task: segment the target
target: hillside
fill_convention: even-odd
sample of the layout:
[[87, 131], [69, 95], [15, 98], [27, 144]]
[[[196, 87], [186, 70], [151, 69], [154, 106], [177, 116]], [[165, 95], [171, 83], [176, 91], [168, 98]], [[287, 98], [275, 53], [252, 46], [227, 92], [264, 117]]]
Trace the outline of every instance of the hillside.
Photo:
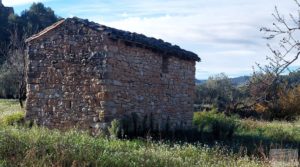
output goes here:
[[[230, 78], [232, 84], [236, 86], [243, 85], [247, 83], [247, 82], [250, 78], [250, 76], [239, 76], [241, 77]], [[196, 85], [204, 84], [207, 80], [200, 80], [196, 79]]]

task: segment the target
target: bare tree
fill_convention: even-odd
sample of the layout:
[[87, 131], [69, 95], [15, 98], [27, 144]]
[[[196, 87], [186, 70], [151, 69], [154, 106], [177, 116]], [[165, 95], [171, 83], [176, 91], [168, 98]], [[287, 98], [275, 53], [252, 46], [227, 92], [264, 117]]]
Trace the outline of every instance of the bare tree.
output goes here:
[[250, 82], [250, 86], [252, 90], [252, 96], [254, 93], [255, 100], [266, 104], [270, 108], [274, 111], [278, 110], [278, 95], [278, 90], [282, 89], [282, 85], [281, 76], [286, 72], [292, 72], [291, 66], [293, 66], [298, 59], [299, 61], [300, 49], [300, 43], [299, 39], [300, 29], [300, 4], [298, 0], [294, 0], [298, 8], [297, 14], [282, 15], [279, 11], [277, 7], [275, 7], [275, 11], [272, 15], [274, 19], [272, 27], [265, 27], [261, 28], [261, 31], [264, 32], [266, 40], [275, 41], [278, 45], [267, 44], [267, 46], [270, 50], [272, 54], [271, 56], [267, 56], [266, 58], [269, 63], [266, 65], [257, 64], [259, 71], [254, 71], [252, 79]]
[[275, 50], [270, 44], [267, 45], [271, 52], [272, 52], [272, 56], [266, 56], [270, 63], [263, 68], [258, 64], [258, 65], [263, 72], [273, 74], [276, 78], [280, 75], [286, 70], [290, 71], [289, 67], [298, 60], [300, 53], [300, 45], [299, 39], [300, 27], [300, 4], [298, 0], [294, 0], [299, 8], [297, 12], [299, 14], [296, 16], [290, 13], [287, 18], [279, 12], [277, 7], [275, 7], [275, 11], [272, 15], [275, 21], [273, 24], [273, 27], [269, 28], [265, 27], [261, 28], [261, 31], [265, 33], [265, 38], [269, 40], [278, 40], [278, 45]]
[[6, 51], [4, 51], [6, 56], [6, 61], [4, 67], [8, 70], [12, 72], [10, 73], [17, 76], [14, 76], [16, 84], [18, 84], [18, 96], [21, 107], [23, 107], [23, 102], [26, 98], [26, 93], [25, 72], [26, 59], [25, 54], [25, 47], [26, 49], [25, 40], [26, 36], [25, 35], [21, 36], [18, 34], [18, 30], [17, 28], [13, 28], [10, 32], [10, 42], [8, 46]]

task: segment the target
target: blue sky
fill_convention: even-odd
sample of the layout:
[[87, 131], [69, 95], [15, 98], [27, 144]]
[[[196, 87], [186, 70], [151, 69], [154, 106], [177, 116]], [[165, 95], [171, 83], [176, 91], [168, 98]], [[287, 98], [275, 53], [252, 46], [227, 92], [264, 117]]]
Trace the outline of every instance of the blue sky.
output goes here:
[[[209, 76], [223, 72], [232, 77], [251, 74], [256, 61], [262, 65], [266, 62], [265, 57], [271, 54], [266, 46], [267, 41], [261, 37], [265, 35], [259, 31], [261, 26], [272, 26], [272, 13], [276, 4], [282, 13], [286, 14], [297, 10], [293, 0], [253, 0], [249, 1], [243, 0], [146, 0], [80, 0], [39, 0], [56, 11], [58, 15], [64, 17], [71, 17], [75, 16], [88, 19], [102, 24], [125, 30], [142, 33], [148, 36], [156, 37], [180, 46], [185, 49], [195, 52], [201, 57], [202, 62], [196, 64], [196, 78], [201, 79], [205, 79]], [[5, 6], [13, 6], [18, 13], [29, 7], [32, 2], [38, 2], [35, 0], [2, 0]], [[296, 66], [300, 65], [300, 62], [296, 62]]]

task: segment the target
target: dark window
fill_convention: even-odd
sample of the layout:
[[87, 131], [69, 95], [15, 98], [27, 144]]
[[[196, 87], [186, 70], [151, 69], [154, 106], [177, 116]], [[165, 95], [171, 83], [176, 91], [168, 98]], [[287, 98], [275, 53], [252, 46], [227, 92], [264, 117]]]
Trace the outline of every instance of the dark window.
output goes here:
[[169, 61], [168, 57], [163, 56], [162, 59], [162, 72], [164, 73], [168, 73], [168, 69]]
[[72, 102], [70, 101], [68, 101], [67, 108], [70, 109], [72, 108]]

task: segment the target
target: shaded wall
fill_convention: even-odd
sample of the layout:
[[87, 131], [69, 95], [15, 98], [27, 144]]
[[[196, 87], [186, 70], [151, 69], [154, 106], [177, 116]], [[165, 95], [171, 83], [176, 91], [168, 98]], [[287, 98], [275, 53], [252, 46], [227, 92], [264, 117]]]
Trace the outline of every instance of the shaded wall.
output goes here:
[[106, 87], [110, 98], [106, 101], [108, 107], [106, 111], [108, 118], [124, 118], [124, 115], [127, 115], [127, 119], [132, 122], [133, 112], [138, 118], [138, 123], [141, 128], [152, 126], [154, 130], [161, 130], [190, 127], [192, 123], [195, 81], [195, 62], [181, 59], [171, 56], [164, 55], [161, 53], [156, 53], [148, 49], [134, 46], [131, 44], [118, 41], [108, 41], [106, 43], [108, 50], [108, 64], [109, 78], [113, 81]]
[[66, 22], [45, 35], [28, 43], [28, 53], [27, 82], [27, 88], [26, 119], [31, 120], [36, 120], [38, 124], [53, 128], [58, 128], [62, 129], [74, 127], [84, 128], [88, 128], [93, 120], [97, 121], [101, 106], [99, 102], [103, 100], [101, 96], [96, 96], [105, 88], [102, 79], [105, 73], [105, 53], [103, 52], [102, 37], [96, 32], [81, 26], [75, 26], [68, 22]]
[[165, 130], [190, 127], [192, 123], [195, 79], [195, 62], [181, 59], [146, 49], [141, 46], [137, 47], [130, 43], [119, 40], [112, 40], [100, 31], [94, 31], [80, 24], [75, 24], [69, 21], [63, 23], [49, 32], [38, 38], [28, 42], [27, 90], [26, 115], [26, 120], [35, 120], [38, 124], [53, 128], [65, 129], [75, 127], [84, 129], [91, 128], [97, 129], [104, 126], [113, 119], [127, 120], [129, 125], [141, 129]]

